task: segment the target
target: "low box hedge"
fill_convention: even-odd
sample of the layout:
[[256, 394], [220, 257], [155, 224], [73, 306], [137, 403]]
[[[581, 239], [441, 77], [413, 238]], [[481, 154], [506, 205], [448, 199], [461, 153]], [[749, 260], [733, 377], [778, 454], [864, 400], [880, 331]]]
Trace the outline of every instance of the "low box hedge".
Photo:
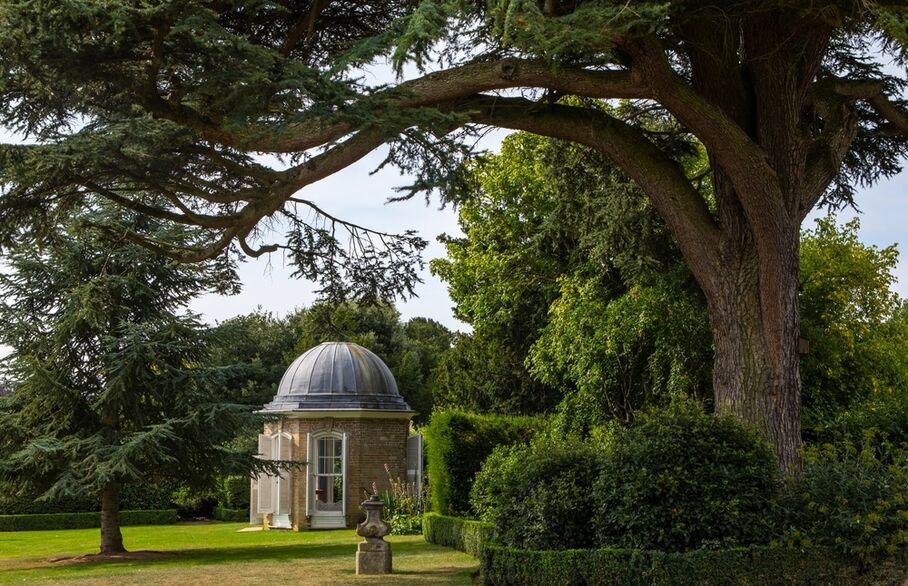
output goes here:
[[435, 513], [425, 513], [423, 520], [423, 534], [426, 541], [435, 544], [454, 548], [472, 555], [479, 557], [485, 546], [495, 540], [495, 527], [490, 523], [443, 515]]
[[[13, 515], [0, 515], [0, 531], [18, 531], [96, 528], [100, 527], [100, 512], [82, 512], [80, 513], [60, 513]], [[120, 526], [137, 525], [155, 525], [172, 524], [178, 521], [177, 511], [173, 508], [163, 510], [126, 510], [120, 512]]]
[[481, 573], [484, 584], [495, 586], [597, 586], [601, 585], [644, 586], [804, 586], [901, 584], [908, 576], [905, 556], [881, 562], [861, 571], [857, 563], [828, 548], [812, 548], [803, 550], [765, 546], [718, 550], [701, 549], [683, 553], [670, 553], [625, 549], [599, 549], [554, 551], [517, 549], [488, 543], [481, 553]]
[[250, 517], [249, 510], [247, 509], [234, 509], [222, 507], [215, 507], [213, 511], [213, 516], [216, 520], [236, 522], [248, 522]]

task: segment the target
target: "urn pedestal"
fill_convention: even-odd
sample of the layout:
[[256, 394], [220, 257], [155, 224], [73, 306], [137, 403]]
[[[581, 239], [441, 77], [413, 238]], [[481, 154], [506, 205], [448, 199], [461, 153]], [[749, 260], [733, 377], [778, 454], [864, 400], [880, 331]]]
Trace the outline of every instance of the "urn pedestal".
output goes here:
[[357, 526], [357, 534], [365, 538], [365, 541], [358, 544], [356, 558], [356, 574], [389, 574], [392, 570], [392, 558], [391, 545], [382, 539], [390, 532], [390, 528], [381, 518], [381, 514], [384, 504], [377, 495], [373, 495], [370, 499], [362, 503], [362, 508], [366, 515], [366, 519]]

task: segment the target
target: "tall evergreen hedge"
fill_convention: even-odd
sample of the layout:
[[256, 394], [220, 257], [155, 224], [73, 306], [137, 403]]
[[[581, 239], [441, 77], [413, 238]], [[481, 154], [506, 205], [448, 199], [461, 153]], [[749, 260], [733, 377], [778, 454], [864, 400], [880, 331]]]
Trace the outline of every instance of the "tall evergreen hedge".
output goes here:
[[434, 413], [425, 431], [428, 475], [431, 492], [432, 511], [442, 514], [471, 515], [470, 492], [474, 479], [483, 462], [496, 446], [526, 442], [543, 428], [545, 420], [541, 417], [488, 415], [473, 414], [457, 410], [448, 410]]
[[[18, 494], [18, 486], [10, 482], [0, 482], [0, 515], [41, 515], [46, 514], [96, 512], [100, 511], [100, 501], [97, 496], [89, 495], [62, 497], [50, 500], [37, 500], [41, 495], [41, 491], [35, 491], [25, 494]], [[171, 495], [177, 486], [174, 482], [164, 482], [159, 484], [147, 483], [122, 486], [120, 498], [120, 509], [125, 510], [159, 510], [176, 508]], [[246, 480], [246, 489], [248, 494], [248, 480]]]

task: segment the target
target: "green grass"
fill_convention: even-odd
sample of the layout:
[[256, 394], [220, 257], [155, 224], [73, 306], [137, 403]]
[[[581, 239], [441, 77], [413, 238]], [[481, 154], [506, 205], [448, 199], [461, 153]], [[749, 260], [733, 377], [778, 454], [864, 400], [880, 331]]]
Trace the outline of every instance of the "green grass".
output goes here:
[[355, 544], [362, 540], [351, 530], [297, 532], [272, 531], [262, 532], [237, 532], [245, 523], [214, 523], [203, 525], [123, 527], [125, 545], [130, 551], [149, 550], [174, 554], [160, 559], [80, 562], [52, 562], [52, 558], [89, 554], [98, 552], [98, 529], [19, 532], [0, 532], [0, 583], [45, 583], [63, 581], [81, 584], [236, 584], [294, 583], [299, 584], [472, 584], [472, 576], [478, 569], [478, 561], [469, 555], [447, 548], [426, 543], [421, 536], [394, 536], [387, 539], [392, 543], [394, 573], [390, 576], [355, 576]]

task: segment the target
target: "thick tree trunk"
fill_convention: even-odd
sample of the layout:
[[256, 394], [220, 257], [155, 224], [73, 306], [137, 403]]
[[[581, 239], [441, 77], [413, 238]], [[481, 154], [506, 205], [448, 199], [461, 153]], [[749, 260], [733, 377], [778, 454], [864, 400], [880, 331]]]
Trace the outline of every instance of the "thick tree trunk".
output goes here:
[[730, 413], [750, 422], [763, 431], [774, 449], [783, 471], [799, 468], [800, 428], [799, 329], [798, 289], [799, 282], [798, 237], [795, 229], [778, 237], [782, 258], [761, 259], [751, 239], [746, 238], [724, 243], [722, 271], [716, 277], [713, 289], [707, 294], [715, 351], [713, 382], [716, 411]]
[[119, 485], [115, 483], [110, 483], [101, 490], [101, 535], [100, 552], [104, 554], [125, 552], [119, 518]]

